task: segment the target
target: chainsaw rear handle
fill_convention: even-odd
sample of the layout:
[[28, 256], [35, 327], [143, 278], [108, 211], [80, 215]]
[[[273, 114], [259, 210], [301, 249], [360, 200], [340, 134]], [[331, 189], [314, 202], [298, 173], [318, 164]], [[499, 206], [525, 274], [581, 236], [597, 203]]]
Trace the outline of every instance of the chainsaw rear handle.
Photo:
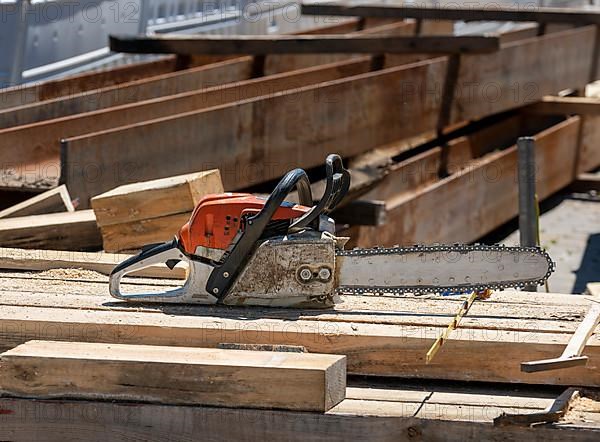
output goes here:
[[163, 299], [171, 297], [178, 298], [185, 295], [187, 287], [183, 287], [157, 295], [149, 293], [143, 294], [125, 294], [121, 292], [120, 285], [122, 277], [130, 273], [158, 264], [171, 263], [176, 264], [177, 262], [186, 258], [184, 254], [180, 251], [176, 238], [174, 240], [159, 244], [149, 247], [138, 254], [127, 259], [115, 267], [112, 271], [109, 278], [109, 292], [114, 297], [123, 300], [132, 300], [137, 301], [152, 300], [152, 298], [158, 298]]
[[317, 205], [313, 206], [311, 210], [291, 224], [290, 228], [302, 228], [311, 225], [318, 220], [321, 214], [327, 214], [335, 208], [347, 193], [350, 185], [350, 174], [344, 167], [340, 156], [336, 154], [330, 154], [326, 159], [326, 187], [322, 197]]
[[[209, 294], [218, 297], [219, 303], [224, 299], [240, 271], [246, 264], [253, 250], [269, 222], [290, 193], [297, 187], [300, 201], [302, 205], [312, 205], [312, 196], [310, 188], [310, 182], [305, 171], [301, 169], [294, 169], [286, 174], [277, 185], [267, 200], [259, 213], [247, 219], [245, 229], [239, 233], [233, 242], [231, 247], [225, 254], [225, 259], [221, 264], [217, 264], [208, 279], [206, 289]], [[349, 174], [343, 167], [341, 159], [337, 154], [331, 154], [326, 158], [327, 178], [326, 189], [320, 202], [290, 227], [304, 227], [309, 225], [323, 213], [332, 209], [343, 197], [349, 188], [350, 180]], [[305, 202], [308, 197], [309, 203]]]

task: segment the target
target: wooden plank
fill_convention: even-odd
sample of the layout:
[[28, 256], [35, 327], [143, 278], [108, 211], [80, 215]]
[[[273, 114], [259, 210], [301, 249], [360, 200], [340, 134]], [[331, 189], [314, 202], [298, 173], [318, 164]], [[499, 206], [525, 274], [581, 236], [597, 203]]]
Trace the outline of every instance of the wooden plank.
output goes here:
[[[265, 57], [264, 70], [265, 75], [291, 70], [315, 66], [321, 64], [330, 63], [360, 57], [365, 55], [357, 54], [280, 54], [278, 55], [272, 54]], [[360, 30], [356, 23], [352, 33], [354, 35], [366, 35], [403, 36], [414, 35], [416, 24], [412, 21], [399, 21], [391, 23], [374, 25], [367, 19], [364, 24], [364, 28]], [[397, 55], [397, 57], [416, 57], [405, 55]]]
[[[0, 398], [0, 409], [5, 412], [0, 433], [2, 439], [20, 441], [44, 440], [50, 442], [60, 442], [66, 439], [76, 441], [130, 440], [139, 439], [158, 442], [169, 438], [184, 442], [191, 442], [197, 439], [197, 433], [206, 434], [217, 440], [284, 440], [293, 442], [310, 440], [342, 442], [351, 439], [387, 441], [420, 438], [432, 441], [528, 440], [534, 442], [569, 442], [594, 440], [598, 432], [597, 413], [588, 413], [589, 423], [574, 421], [568, 429], [558, 425], [539, 426], [535, 428], [523, 427], [494, 427], [491, 420], [502, 411], [520, 410], [509, 403], [503, 407], [468, 405], [461, 401], [467, 395], [449, 394], [456, 397], [457, 404], [430, 404], [422, 399], [409, 402], [386, 400], [365, 400], [347, 399], [327, 413], [311, 413], [273, 410], [239, 409], [223, 407], [194, 407], [106, 402], [55, 400], [42, 401], [8, 398]], [[485, 393], [476, 395], [493, 403], [507, 395], [503, 392]], [[390, 391], [400, 397], [415, 394], [408, 388]], [[439, 394], [431, 389], [425, 389], [425, 396], [434, 397]], [[523, 396], [524, 401], [535, 402], [535, 397]], [[361, 392], [370, 392], [372, 388], [362, 387]]]
[[588, 116], [582, 117], [581, 139], [579, 149], [580, 149], [579, 156], [577, 174], [588, 172], [600, 167], [600, 116]]
[[252, 78], [252, 57], [242, 57], [221, 62], [129, 82], [48, 100], [0, 110], [0, 128], [4, 129], [36, 122], [110, 107], [199, 89]]
[[3, 247], [44, 248], [60, 250], [97, 250], [101, 248], [102, 240], [95, 218], [93, 210], [78, 210], [80, 211], [39, 215], [35, 215], [24, 217], [19, 217], [0, 220], [0, 243]]
[[191, 212], [179, 213], [134, 221], [101, 226], [100, 229], [102, 236], [103, 247], [105, 251], [110, 252], [129, 251], [141, 249], [144, 245], [172, 240], [180, 229], [190, 218]]
[[[44, 271], [54, 269], [81, 269], [94, 271], [108, 276], [114, 267], [131, 256], [126, 254], [115, 254], [103, 252], [84, 252], [57, 250], [39, 250], [8, 248], [0, 248], [0, 269], [11, 270]], [[129, 276], [157, 278], [185, 278], [185, 269], [177, 265], [172, 271], [164, 265], [153, 265], [148, 268], [133, 272]]]
[[283, 409], [305, 411], [327, 411], [344, 399], [346, 386], [345, 356], [301, 353], [215, 349], [200, 348], [43, 341], [30, 341], [0, 355], [2, 366], [0, 373], [0, 392], [20, 397], [122, 400], [174, 404]]
[[129, 65], [108, 68], [103, 70], [84, 73], [59, 79], [46, 81], [29, 85], [21, 85], [0, 90], [0, 109], [10, 108], [40, 101], [48, 100], [97, 89], [103, 88], [152, 76], [161, 75], [176, 70], [176, 56], [167, 56], [160, 59], [147, 62], [134, 63]]
[[575, 114], [596, 116], [600, 115], [600, 98], [594, 97], [572, 97], [550, 96], [544, 96], [541, 101], [533, 104], [525, 108], [524, 111], [529, 113], [549, 115], [571, 115]]
[[134, 183], [121, 186], [95, 197], [91, 201], [96, 217], [97, 224], [102, 227], [104, 226], [142, 220], [192, 211], [202, 198], [209, 194], [224, 193], [223, 187], [218, 169], [214, 169], [190, 174], [170, 177], [158, 180]]
[[75, 209], [72, 203], [71, 198], [65, 185], [62, 185], [54, 189], [49, 190], [10, 207], [4, 210], [0, 211], [0, 218], [11, 218], [19, 216], [39, 215], [44, 214], [60, 212], [73, 212]]
[[202, 35], [110, 36], [110, 49], [117, 52], [157, 54], [174, 53], [182, 55], [204, 54], [219, 55], [241, 54], [246, 55], [328, 53], [421, 53], [444, 54], [467, 53], [485, 53], [494, 52], [499, 49], [499, 38], [493, 36], [380, 36], [346, 34], [346, 35]]
[[[266, 318], [288, 320], [301, 320], [334, 323], [350, 323], [359, 327], [363, 324], [379, 324], [400, 327], [436, 327], [441, 331], [451, 320], [453, 314], [465, 297], [429, 297], [425, 299], [398, 298], [378, 299], [368, 296], [343, 296], [343, 303], [328, 311], [313, 312], [284, 309], [251, 309], [244, 313], [247, 319]], [[114, 301], [106, 292], [108, 278], [100, 274], [62, 268], [39, 273], [3, 272], [1, 305], [10, 306], [56, 308], [108, 311], [130, 311], [132, 306]], [[557, 305], [551, 304], [541, 309], [532, 303], [525, 303], [522, 297], [515, 299], [514, 292], [495, 292], [492, 300], [484, 303], [475, 303], [470, 312], [461, 322], [461, 329], [485, 330], [488, 334], [496, 334], [502, 331], [512, 331], [526, 335], [531, 332], [565, 335], [567, 339], [575, 332], [579, 319], [584, 317], [589, 304], [571, 305], [565, 295], [548, 295], [551, 299], [559, 296], [561, 303]], [[161, 291], [181, 285], [181, 281], [172, 280], [166, 281], [138, 277], [134, 278], [126, 277], [122, 283], [123, 291], [130, 293], [143, 290]], [[166, 306], [156, 304], [152, 305], [138, 305], [136, 310], [139, 314], [160, 312]], [[185, 316], [190, 313], [189, 306], [183, 305], [168, 307], [169, 314]], [[225, 307], [211, 307], [210, 315], [227, 317], [233, 312]], [[70, 284], [73, 294], [65, 294], [65, 284]], [[39, 291], [39, 285], [44, 285], [43, 297]], [[438, 336], [431, 335], [432, 341]]]
[[[242, 101], [228, 105], [146, 122], [96, 134], [66, 139], [63, 145], [64, 182], [80, 192], [82, 203], [89, 197], [130, 181], [159, 178], [219, 166], [227, 189], [236, 189], [277, 177], [294, 167], [313, 167], [321, 164], [334, 139], [337, 151], [344, 156], [352, 156], [379, 146], [436, 129], [440, 107], [439, 95], [431, 92], [431, 85], [442, 85], [447, 61], [439, 58], [338, 80], [266, 97]], [[507, 45], [498, 52], [499, 59], [515, 67], [510, 76], [504, 75], [507, 66], [497, 61], [474, 65], [474, 61], [461, 64], [460, 88], [466, 90], [471, 81], [502, 78], [502, 84], [518, 80], [532, 80], [533, 72], [559, 70], [560, 75], [540, 82], [532, 97], [520, 95], [517, 101], [507, 93], [497, 100], [476, 100], [461, 96], [453, 114], [453, 120], [476, 117], [512, 108], [527, 101], [580, 82], [588, 70], [589, 63], [580, 51], [587, 54], [594, 29], [583, 28], [561, 32]], [[118, 180], [111, 175], [92, 182], [84, 177], [82, 168], [69, 168], [69, 164], [90, 164], [89, 158], [94, 158], [94, 164], [101, 170], [119, 170], [123, 164], [136, 164], [136, 178]], [[167, 164], [166, 155], [189, 159], [184, 165]], [[529, 62], [521, 65], [513, 60], [524, 58]], [[214, 146], [227, 146], [227, 155], [224, 148], [217, 150]], [[470, 71], [465, 67], [470, 66], [481, 75]], [[560, 61], [551, 54], [561, 53]], [[124, 142], [130, 149], [121, 149]], [[144, 159], [137, 153], [144, 151]]]
[[[388, 224], [377, 228], [361, 227], [357, 243], [362, 246], [404, 244], [446, 242], [472, 242], [514, 217], [517, 212], [517, 190], [514, 185], [517, 161], [516, 145], [508, 149], [487, 155], [469, 167], [433, 184], [417, 190], [414, 194], [388, 200], [387, 214]], [[538, 194], [541, 200], [571, 183], [576, 153], [577, 135], [579, 128], [579, 117], [573, 117], [536, 135], [536, 161], [538, 165], [537, 186]], [[467, 206], [476, 210], [461, 210]], [[432, 218], [431, 213], [439, 215]], [[562, 158], [558, 163], [555, 158]]]
[[488, 5], [484, 8], [479, 8], [468, 6], [455, 6], [455, 4], [445, 4], [440, 7], [420, 7], [393, 5], [374, 5], [355, 3], [346, 3], [326, 4], [315, 1], [302, 3], [302, 14], [310, 15], [349, 16], [398, 19], [405, 18], [444, 20], [477, 21], [503, 21], [526, 22], [555, 23], [568, 23], [577, 25], [590, 24], [600, 24], [600, 11], [592, 9], [583, 10], [579, 9], [537, 7], [533, 8], [525, 8], [521, 5], [514, 6], [510, 5]]
[[[22, 171], [25, 179], [33, 180], [33, 184], [37, 184], [38, 177], [30, 173], [31, 169], [43, 159], [47, 159], [48, 163], [42, 170], [55, 173], [60, 170], [60, 139], [71, 137], [137, 123], [158, 118], [260, 96], [271, 95], [281, 91], [368, 72], [370, 68], [370, 60], [367, 56], [356, 60], [339, 62], [329, 65], [312, 67], [289, 73], [285, 73], [196, 90], [108, 108], [6, 129], [0, 131], [0, 161], [10, 165], [17, 171]], [[58, 181], [58, 176], [54, 176], [54, 182]], [[120, 172], [131, 173], [129, 169]], [[29, 183], [16, 182], [21, 185]]]
[[[587, 26], [505, 44], [500, 51], [494, 54], [475, 54], [461, 56], [458, 82], [451, 114], [451, 123], [471, 120], [495, 113], [500, 109], [505, 110], [514, 108], [537, 101], [542, 97], [566, 89], [560, 85], [570, 84], [570, 88], [583, 89], [588, 82], [594, 52], [595, 27]], [[537, 72], [552, 72], [541, 79]], [[564, 62], [568, 58], [571, 66], [565, 69]]]
[[[0, 348], [7, 349], [31, 339], [157, 345], [215, 347], [223, 342], [304, 346], [309, 352], [343, 354], [348, 356], [348, 373], [436, 379], [599, 386], [600, 374], [595, 368], [600, 356], [600, 337], [592, 336], [585, 352], [591, 360], [587, 367], [578, 367], [562, 372], [521, 373], [519, 363], [525, 359], [550, 357], [560, 352], [569, 339], [570, 334], [536, 329], [538, 323], [530, 318], [523, 321], [529, 324], [527, 329], [515, 330], [506, 325], [500, 328], [468, 328], [466, 323], [445, 343], [446, 349], [438, 355], [432, 364], [425, 365], [425, 354], [443, 327], [378, 322], [381, 309], [373, 298], [363, 297], [355, 301], [357, 307], [345, 312], [339, 310], [338, 315], [346, 316], [346, 321], [326, 316], [332, 313], [288, 310], [217, 308], [202, 306], [159, 306], [144, 308], [114, 301], [106, 293], [106, 284], [100, 280], [95, 293], [85, 293], [84, 283], [55, 281], [47, 276], [33, 283], [58, 290], [56, 296], [28, 296], [47, 306], [0, 305]], [[414, 300], [421, 318], [437, 301]], [[539, 302], [529, 305], [530, 314], [548, 315], [551, 309], [541, 308]], [[387, 311], [391, 317], [401, 316], [405, 299], [396, 299], [396, 309]], [[364, 322], [357, 320], [361, 305], [367, 306], [374, 301], [371, 313], [361, 312], [368, 319]], [[567, 303], [573, 296], [561, 295], [563, 306], [573, 312], [580, 310]], [[485, 311], [487, 303], [482, 303], [480, 316], [489, 318], [497, 312]], [[527, 294], [512, 293], [511, 299], [529, 302]], [[27, 301], [27, 292], [14, 292], [15, 300]], [[506, 316], [518, 308], [508, 303]], [[10, 294], [3, 291], [1, 300]], [[29, 280], [25, 274], [22, 284]], [[353, 301], [351, 296], [343, 298]]]

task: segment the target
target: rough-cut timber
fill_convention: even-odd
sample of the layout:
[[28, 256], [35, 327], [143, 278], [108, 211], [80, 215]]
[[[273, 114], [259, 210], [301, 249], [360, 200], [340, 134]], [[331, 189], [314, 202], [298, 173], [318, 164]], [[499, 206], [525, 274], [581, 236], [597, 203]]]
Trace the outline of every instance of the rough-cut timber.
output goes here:
[[[450, 121], [454, 123], [481, 117], [536, 101], [546, 95], [553, 94], [568, 88], [583, 90], [589, 79], [589, 74], [594, 56], [594, 43], [596, 32], [594, 25], [503, 44], [502, 50], [494, 54], [474, 54], [461, 57], [457, 82]], [[568, 59], [570, 64], [567, 68], [563, 62]]]
[[102, 246], [102, 239], [92, 209], [78, 211], [19, 217], [0, 220], [0, 247], [15, 247], [63, 250], [99, 250]]
[[104, 226], [142, 220], [187, 212], [191, 212], [201, 199], [210, 194], [222, 193], [224, 191], [219, 171], [215, 169], [171, 177], [161, 179], [124, 185], [92, 198], [91, 202], [99, 226]]
[[332, 53], [366, 53], [370, 54], [387, 53], [416, 53], [439, 54], [464, 53], [484, 53], [498, 51], [500, 42], [499, 36], [390, 36], [356, 35], [346, 35], [208, 35], [197, 36], [193, 35], [145, 36], [134, 37], [130, 36], [110, 36], [110, 49], [116, 52], [139, 53], [174, 53], [182, 55], [204, 54], [217, 55], [244, 54], [244, 55]]
[[588, 10], [561, 8], [531, 7], [492, 4], [482, 8], [477, 8], [470, 5], [457, 7], [456, 3], [445, 4], [435, 7], [420, 7], [393, 5], [380, 5], [353, 3], [348, 5], [341, 2], [330, 4], [311, 1], [302, 4], [302, 13], [308, 15], [351, 16], [396, 19], [407, 18], [441, 20], [484, 21], [506, 21], [552, 23], [568, 23], [577, 25], [588, 24], [600, 25], [600, 11], [592, 9]]
[[[0, 248], [0, 269], [11, 270], [44, 271], [55, 269], [76, 269], [91, 270], [108, 276], [115, 266], [131, 256], [126, 254], [115, 254], [103, 252], [82, 252], [66, 250], [38, 250], [10, 248]], [[137, 276], [151, 278], [185, 278], [185, 271], [182, 267], [176, 266], [171, 270], [166, 265], [158, 264], [131, 273], [129, 276]]]
[[[235, 189], [278, 177], [292, 167], [310, 167], [320, 165], [334, 142], [336, 152], [344, 156], [352, 156], [381, 145], [436, 129], [440, 111], [440, 94], [446, 71], [446, 59], [438, 58], [289, 91], [179, 115], [65, 140], [62, 147], [62, 181], [68, 184], [73, 193], [76, 188], [82, 201], [125, 182], [159, 178], [208, 168], [220, 168], [226, 189]], [[473, 99], [463, 96], [456, 100], [451, 121], [458, 122], [463, 118], [472, 118], [513, 108], [552, 92], [585, 83], [591, 62], [593, 28], [581, 28], [542, 36], [508, 44], [495, 54], [498, 58], [479, 65], [467, 57], [487, 57], [491, 55], [468, 55], [461, 63], [458, 90], [468, 90], [475, 82], [493, 80], [503, 85], [537, 80], [535, 91], [515, 97], [505, 90], [497, 100]], [[69, 167], [69, 164], [89, 164], [91, 157], [103, 177], [93, 181], [84, 176], [85, 169]], [[135, 164], [136, 177], [116, 177], [107, 171], [122, 168], [124, 164]], [[186, 159], [185, 166], [170, 165], [166, 157], [174, 155]], [[552, 72], [549, 76], [538, 81], [535, 72]], [[507, 65], [515, 68], [507, 75]]]
[[[517, 150], [515, 146], [489, 154], [469, 164], [461, 170], [443, 179], [422, 187], [409, 194], [388, 195], [387, 224], [377, 228], [361, 227], [357, 244], [364, 246], [376, 244], [384, 245], [445, 242], [473, 242], [516, 216], [518, 210], [516, 181], [517, 159]], [[567, 186], [574, 178], [573, 172], [577, 155], [577, 142], [580, 121], [578, 117], [573, 117], [536, 135], [537, 195], [542, 199]], [[439, 215], [431, 217], [432, 212]]]
[[525, 111], [532, 114], [553, 115], [569, 115], [578, 114], [581, 118], [581, 127], [579, 149], [577, 161], [577, 174], [579, 174], [590, 171], [600, 166], [600, 100], [596, 97], [570, 97], [546, 96], [539, 102], [526, 107]]
[[539, 390], [485, 387], [473, 388], [456, 386], [442, 390], [436, 385], [403, 386], [399, 383], [383, 386], [364, 384], [347, 388], [347, 398], [327, 413], [321, 413], [205, 407], [166, 406], [151, 404], [142, 404], [60, 400], [34, 401], [10, 398], [0, 398], [0, 408], [3, 412], [0, 438], [13, 441], [82, 442], [111, 440], [122, 442], [137, 440], [157, 442], [171, 439], [183, 442], [195, 442], [201, 433], [208, 440], [279, 440], [303, 442], [307, 440], [343, 442], [350, 440], [368, 440], [388, 442], [411, 440], [458, 442], [478, 442], [482, 440], [506, 441], [523, 440], [535, 442], [579, 442], [596, 440], [599, 434], [600, 418], [598, 411], [586, 411], [598, 403], [586, 397], [587, 402], [575, 402], [565, 417], [558, 423], [536, 427], [522, 426], [495, 427], [492, 420], [503, 413], [530, 413], [541, 412], [554, 402], [551, 394]]
[[0, 218], [9, 218], [60, 212], [72, 212], [75, 210], [71, 199], [65, 184], [42, 193], [10, 207], [4, 210], [0, 211]]
[[0, 392], [21, 397], [95, 399], [187, 405], [205, 405], [235, 407], [269, 408], [304, 411], [327, 411], [344, 399], [346, 387], [346, 361], [344, 356], [285, 352], [257, 351], [70, 342], [30, 341], [0, 355]]
[[191, 212], [184, 212], [174, 214], [116, 224], [111, 224], [100, 227], [103, 245], [104, 250], [110, 252], [129, 251], [141, 249], [145, 245], [172, 240], [180, 229], [190, 218]]
[[234, 59], [141, 79], [125, 83], [92, 90], [16, 107], [0, 110], [0, 128], [8, 128], [84, 112], [89, 112], [110, 107], [194, 90], [204, 87], [209, 87], [252, 78], [252, 57], [241, 57]]
[[102, 88], [136, 80], [147, 77], [165, 74], [177, 70], [176, 56], [168, 56], [158, 60], [136, 63], [129, 65], [108, 68], [98, 71], [88, 72], [55, 80], [51, 80], [25, 86], [21, 85], [0, 90], [0, 108], [11, 108], [35, 102], [42, 101]]
[[[348, 373], [371, 375], [434, 379], [544, 384], [600, 386], [600, 336], [592, 335], [584, 352], [589, 358], [587, 366], [561, 371], [522, 374], [519, 363], [526, 360], [551, 358], [561, 353], [592, 303], [588, 298], [569, 295], [496, 292], [489, 301], [476, 301], [458, 329], [452, 334], [431, 364], [425, 365], [425, 355], [432, 344], [453, 317], [462, 301], [459, 297], [397, 297], [343, 296], [343, 303], [328, 311], [252, 308], [235, 308], [177, 305], [132, 305], [112, 299], [107, 292], [107, 277], [87, 272], [65, 270], [56, 276], [51, 272], [37, 274], [6, 272], [0, 280], [0, 349], [7, 350], [30, 339], [199, 347], [216, 347], [221, 343], [303, 345], [309, 353], [327, 353], [347, 355]], [[182, 283], [136, 277], [122, 280], [123, 293], [164, 290]]]

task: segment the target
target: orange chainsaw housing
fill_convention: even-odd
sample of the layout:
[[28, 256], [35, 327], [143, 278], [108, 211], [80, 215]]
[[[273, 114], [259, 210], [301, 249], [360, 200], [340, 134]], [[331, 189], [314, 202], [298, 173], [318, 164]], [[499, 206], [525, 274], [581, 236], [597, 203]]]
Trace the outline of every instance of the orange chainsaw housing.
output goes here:
[[[201, 200], [194, 210], [188, 222], [179, 230], [178, 238], [186, 253], [195, 255], [197, 246], [202, 246], [208, 248], [224, 250], [228, 248], [238, 231], [244, 228], [243, 223], [244, 216], [257, 214], [265, 206], [266, 199], [247, 193], [225, 193], [208, 195]], [[284, 202], [277, 210], [271, 220], [289, 220], [299, 218], [311, 209], [305, 206]]]

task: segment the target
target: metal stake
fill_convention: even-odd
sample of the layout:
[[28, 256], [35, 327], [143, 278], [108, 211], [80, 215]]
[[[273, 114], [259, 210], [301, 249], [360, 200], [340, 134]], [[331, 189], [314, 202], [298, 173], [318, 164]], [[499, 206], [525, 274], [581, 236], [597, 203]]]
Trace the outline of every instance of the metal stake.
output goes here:
[[[531, 137], [522, 137], [517, 140], [518, 152], [518, 188], [519, 210], [519, 222], [520, 244], [523, 247], [530, 247], [538, 245], [537, 236], [537, 211], [535, 169], [535, 140]], [[527, 285], [524, 290], [532, 292], [538, 291], [536, 285]]]

